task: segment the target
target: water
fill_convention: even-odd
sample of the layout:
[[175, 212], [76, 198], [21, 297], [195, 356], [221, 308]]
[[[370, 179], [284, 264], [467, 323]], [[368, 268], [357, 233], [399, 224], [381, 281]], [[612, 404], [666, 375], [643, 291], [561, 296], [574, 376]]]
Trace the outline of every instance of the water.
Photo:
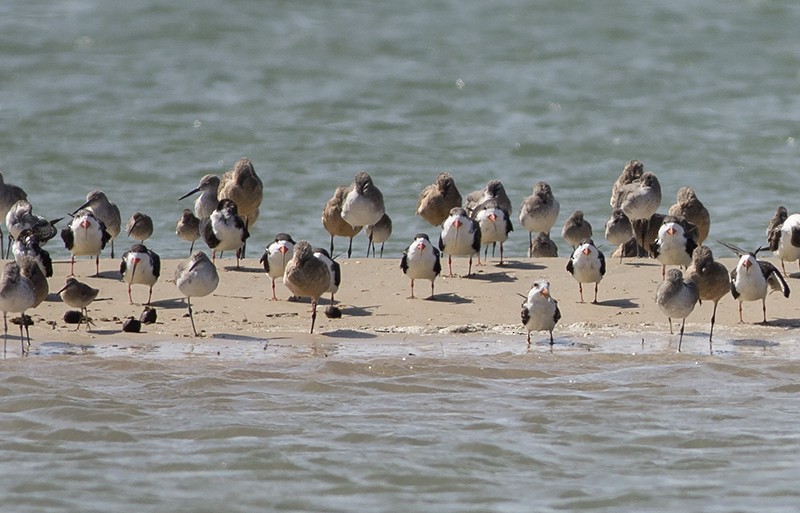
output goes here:
[[[628, 159], [638, 158], [661, 178], [665, 211], [679, 187], [692, 184], [712, 214], [711, 240], [724, 239], [749, 248], [764, 242], [764, 227], [779, 203], [792, 210], [796, 179], [800, 68], [800, 6], [791, 1], [623, 2], [498, 1], [366, 2], [195, 1], [189, 3], [7, 0], [0, 9], [0, 171], [27, 191], [38, 213], [54, 218], [75, 209], [91, 189], [104, 189], [127, 217], [138, 209], [156, 217], [156, 234], [149, 245], [168, 259], [185, 255], [186, 247], [172, 232], [184, 203], [176, 201], [207, 172], [221, 173], [246, 154], [266, 183], [262, 217], [252, 231], [256, 249], [281, 230], [322, 244], [328, 241], [318, 217], [333, 189], [366, 168], [383, 191], [396, 230], [385, 251], [397, 256], [415, 232], [433, 230], [413, 215], [417, 193], [442, 170], [452, 171], [463, 194], [500, 177], [516, 206], [538, 180], [550, 181], [563, 209], [553, 237], [566, 253], [559, 228], [570, 211], [582, 208], [598, 232], [607, 217], [610, 186]], [[738, 353], [697, 362], [666, 353], [640, 357], [616, 352], [546, 356], [468, 354], [416, 360], [376, 355], [259, 359], [247, 356], [221, 361], [176, 357], [103, 356], [39, 357], [5, 362], [0, 373], [4, 510], [35, 511], [408, 511], [655, 510], [708, 511], [795, 511], [797, 500], [797, 360]], [[507, 247], [507, 254], [523, 255], [528, 240], [518, 227]], [[50, 243], [55, 258], [67, 258], [66, 250]]]

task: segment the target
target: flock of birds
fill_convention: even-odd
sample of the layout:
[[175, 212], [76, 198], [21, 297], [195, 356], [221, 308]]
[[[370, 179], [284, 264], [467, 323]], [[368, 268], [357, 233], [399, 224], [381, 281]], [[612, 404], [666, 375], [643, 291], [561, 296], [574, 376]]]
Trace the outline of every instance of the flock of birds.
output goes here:
[[[779, 290], [787, 298], [790, 290], [780, 270], [756, 255], [768, 247], [783, 262], [800, 260], [800, 214], [791, 215], [781, 206], [767, 227], [768, 246], [750, 253], [722, 242], [740, 257], [736, 267], [729, 272], [703, 243], [709, 234], [710, 215], [691, 187], [683, 187], [666, 215], [656, 213], [662, 201], [659, 179], [638, 160], [629, 161], [613, 185], [610, 200], [611, 211], [603, 236], [617, 248], [612, 257], [652, 256], [662, 264], [662, 280], [656, 292], [656, 303], [669, 320], [672, 333], [672, 319], [681, 319], [679, 351], [686, 319], [700, 300], [714, 302], [708, 344], [712, 344], [717, 302], [729, 292], [738, 300], [740, 322], [743, 302], [762, 300], [763, 323], [767, 321], [765, 300], [769, 290]], [[454, 277], [452, 257], [468, 257], [467, 276], [471, 275], [474, 256], [481, 264], [480, 249], [499, 245], [500, 265], [504, 263], [503, 244], [513, 229], [511, 202], [500, 180], [490, 180], [484, 188], [462, 197], [451, 174], [443, 172], [419, 194], [415, 213], [441, 232], [435, 245], [426, 233], [419, 233], [403, 253], [400, 267], [409, 279], [413, 299], [415, 279], [430, 281], [430, 299], [434, 298], [434, 281], [442, 272], [441, 254], [446, 254], [449, 275]], [[245, 251], [250, 228], [257, 221], [264, 188], [250, 160], [242, 157], [223, 177], [207, 174], [181, 200], [199, 193], [192, 209], [184, 209], [175, 229], [178, 237], [190, 243], [190, 257], [177, 265], [174, 278], [178, 290], [186, 297], [193, 335], [197, 335], [190, 299], [211, 294], [220, 282], [215, 263], [217, 253], [235, 251], [237, 269]], [[349, 186], [339, 186], [323, 208], [321, 223], [330, 236], [330, 249], [314, 247], [306, 240], [295, 242], [288, 233], [280, 233], [267, 245], [260, 261], [272, 282], [272, 300], [276, 300], [275, 281], [280, 278], [295, 298], [311, 298], [311, 333], [313, 333], [318, 300], [330, 292], [332, 306], [342, 275], [334, 256], [334, 237], [349, 238], [347, 256], [351, 255], [353, 238], [364, 228], [369, 241], [367, 255], [390, 237], [393, 228], [381, 192], [367, 172], [360, 171]], [[35, 215], [23, 189], [4, 182], [0, 173], [0, 218], [5, 222], [14, 259], [5, 264], [0, 280], [0, 305], [4, 318], [4, 351], [8, 336], [7, 313], [21, 313], [20, 332], [23, 354], [31, 343], [24, 312], [39, 305], [49, 294], [47, 279], [52, 276], [52, 260], [42, 246], [58, 234], [57, 222]], [[59, 234], [70, 255], [70, 275], [58, 293], [66, 305], [80, 309], [78, 328], [84, 319], [89, 327], [88, 307], [100, 292], [74, 277], [74, 257], [93, 256], [99, 274], [99, 255], [109, 242], [114, 259], [114, 239], [123, 231], [120, 210], [102, 191], [91, 191]], [[592, 227], [579, 209], [566, 218], [561, 236], [573, 248], [565, 268], [577, 282], [583, 303], [583, 284], [594, 284], [594, 304], [606, 269], [605, 256], [594, 243]], [[518, 221], [529, 233], [528, 257], [558, 257], [558, 248], [549, 236], [561, 210], [549, 184], [539, 181], [520, 205]], [[149, 287], [148, 305], [161, 271], [160, 257], [143, 244], [153, 233], [152, 218], [136, 211], [124, 226], [127, 236], [137, 242], [121, 255], [120, 275], [128, 287], [129, 300], [133, 303], [131, 286], [137, 284]], [[522, 303], [521, 318], [530, 348], [532, 332], [547, 331], [553, 345], [553, 331], [562, 314], [546, 280], [536, 280]], [[194, 243], [201, 237], [211, 251], [211, 259], [204, 251], [194, 251]]]

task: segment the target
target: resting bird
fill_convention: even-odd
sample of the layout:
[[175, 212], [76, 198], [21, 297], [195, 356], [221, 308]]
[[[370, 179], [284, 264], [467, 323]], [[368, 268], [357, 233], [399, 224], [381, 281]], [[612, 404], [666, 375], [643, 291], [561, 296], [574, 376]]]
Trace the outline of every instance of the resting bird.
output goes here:
[[717, 306], [721, 298], [728, 294], [730, 287], [730, 280], [727, 268], [721, 263], [714, 260], [712, 250], [704, 245], [700, 245], [694, 250], [691, 264], [686, 272], [686, 277], [694, 282], [698, 289], [700, 301], [714, 301], [709, 338], [709, 349], [711, 349]]
[[742, 302], [761, 300], [763, 316], [762, 323], [767, 324], [766, 309], [766, 297], [769, 290], [776, 291], [781, 291], [784, 297], [788, 298], [790, 294], [789, 286], [780, 272], [773, 264], [764, 260], [758, 260], [756, 255], [764, 248], [760, 247], [754, 252], [747, 252], [733, 245], [718, 241], [740, 257], [735, 269], [730, 272], [730, 289], [733, 297], [739, 301], [739, 320], [743, 323], [742, 310]]
[[561, 313], [558, 307], [558, 302], [550, 294], [550, 283], [545, 280], [539, 280], [534, 282], [525, 301], [522, 303], [521, 314], [522, 323], [527, 331], [527, 345], [529, 349], [531, 345], [531, 331], [548, 331], [550, 336], [550, 346], [554, 344], [553, 334], [552, 333], [555, 326], [561, 317]]
[[461, 207], [462, 203], [462, 197], [456, 186], [454, 179], [449, 173], [443, 172], [437, 176], [435, 183], [424, 188], [419, 196], [415, 213], [424, 219], [433, 226], [441, 226], [447, 218], [452, 208]]
[[560, 205], [553, 195], [552, 190], [549, 184], [540, 180], [534, 185], [532, 194], [524, 198], [520, 206], [519, 217], [520, 224], [529, 231], [529, 248], [528, 257], [533, 256], [533, 233], [546, 233], [549, 238], [549, 233], [556, 221], [560, 210]]
[[800, 260], [800, 214], [795, 214], [789, 215], [785, 207], [780, 206], [771, 220], [767, 229], [767, 237], [769, 248], [780, 260], [783, 273], [786, 274], [784, 261], [790, 261]]
[[285, 233], [278, 233], [272, 243], [267, 245], [263, 254], [260, 260], [263, 266], [265, 271], [271, 280], [272, 292], [272, 300], [277, 300], [275, 285], [275, 279], [283, 277], [285, 268], [292, 256], [293, 249], [295, 242], [289, 234]]
[[685, 321], [686, 317], [692, 312], [699, 299], [698, 289], [695, 283], [688, 279], [684, 279], [681, 270], [674, 269], [670, 269], [666, 277], [659, 286], [656, 293], [656, 301], [659, 308], [664, 314], [668, 316], [668, 320], [670, 327], [670, 334], [673, 334], [672, 325], [672, 318], [678, 318], [682, 319], [678, 349], [679, 353], [681, 351], [682, 339], [684, 333]]

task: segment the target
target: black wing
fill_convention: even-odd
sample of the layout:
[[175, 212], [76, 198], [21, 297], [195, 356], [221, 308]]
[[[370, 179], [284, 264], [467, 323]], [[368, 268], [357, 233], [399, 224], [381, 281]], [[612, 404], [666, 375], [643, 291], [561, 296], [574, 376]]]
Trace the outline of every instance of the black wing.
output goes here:
[[74, 235], [70, 227], [64, 227], [61, 232], [61, 237], [64, 243], [67, 250], [72, 250], [74, 243]]
[[758, 260], [759, 266], [770, 287], [774, 290], [781, 291], [784, 297], [788, 298], [790, 294], [789, 286], [778, 269], [768, 261]]
[[407, 273], [409, 267], [408, 264], [407, 251], [404, 251], [401, 260], [400, 264], [400, 268], [403, 270], [404, 274]]
[[442, 269], [440, 257], [440, 252], [436, 248], [432, 248], [433, 251], [436, 258], [435, 259], [433, 270], [436, 276], [437, 275], [438, 276], [441, 272]]
[[473, 241], [472, 248], [476, 253], [480, 252], [481, 238], [481, 230], [478, 222], [473, 220], [472, 223], [474, 231]]
[[525, 300], [522, 304], [521, 311], [521, 320], [523, 324], [524, 325], [528, 325], [527, 324], [530, 320], [530, 312], [527, 306], [526, 307], [526, 302]]
[[554, 322], [558, 322], [561, 318], [561, 313], [559, 308], [558, 307], [558, 303], [554, 298], [553, 301], [555, 303]]
[[203, 228], [203, 238], [207, 245], [212, 249], [216, 248], [219, 245], [220, 241], [216, 236], [213, 231], [212, 223], [209, 219], [205, 224]]
[[339, 264], [339, 263], [334, 260], [333, 261], [333, 266], [332, 264], [334, 285], [338, 287], [341, 283], [341, 268]]
[[735, 282], [737, 278], [737, 270], [735, 267], [730, 273], [730, 288], [732, 295], [734, 299], [738, 299], [739, 295], [740, 295], [736, 288], [735, 283]]
[[695, 238], [693, 237], [687, 237], [686, 248], [686, 250], [690, 257], [692, 257], [694, 251], [697, 247], [698, 245]]
[[658, 257], [660, 253], [660, 244], [659, 239], [656, 239], [651, 246], [651, 256], [654, 258], [658, 258]]
[[270, 268], [268, 259], [269, 255], [269, 251], [265, 251], [262, 255], [259, 262], [263, 264], [263, 269], [264, 267], [265, 272], [269, 273]]
[[800, 247], [800, 227], [794, 226], [793, 226], [791, 230], [791, 239], [790, 241], [792, 245], [796, 247]]
[[600, 273], [602, 277], [606, 272], [606, 266], [605, 257], [603, 253], [598, 249], [597, 248], [598, 254], [598, 258], [600, 262]]
[[53, 276], [53, 269], [52, 260], [50, 254], [45, 250], [40, 248], [39, 251], [40, 258], [42, 262], [45, 269], [45, 275], [48, 279]]
[[125, 274], [127, 269], [127, 257], [129, 253], [129, 251], [127, 251], [123, 253], [120, 265], [120, 270], [119, 268], [120, 275], [124, 277]]
[[101, 250], [104, 249], [106, 244], [111, 240], [111, 236], [107, 230], [104, 222], [97, 218], [97, 220], [101, 229], [102, 234], [101, 243]]
[[150, 250], [148, 252], [151, 258], [152, 263], [153, 267], [153, 273], [156, 278], [160, 277], [161, 265], [160, 259], [159, 255], [154, 252]]
[[566, 270], [571, 274], [574, 274], [574, 262], [573, 264], [574, 254], [572, 257], [571, 255], [566, 266]]

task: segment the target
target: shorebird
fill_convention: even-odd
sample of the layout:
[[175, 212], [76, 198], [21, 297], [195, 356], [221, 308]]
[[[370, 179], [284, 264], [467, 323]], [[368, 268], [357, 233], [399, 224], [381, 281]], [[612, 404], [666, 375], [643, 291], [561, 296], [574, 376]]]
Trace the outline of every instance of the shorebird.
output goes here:
[[99, 289], [94, 288], [80, 281], [73, 277], [68, 277], [64, 286], [57, 293], [61, 298], [64, 303], [71, 307], [80, 309], [81, 313], [76, 331], [79, 330], [82, 320], [86, 319], [87, 331], [92, 324], [88, 314], [88, 307], [96, 298], [99, 293]]
[[450, 216], [444, 221], [438, 244], [440, 251], [448, 255], [448, 262], [449, 276], [453, 277], [452, 266], [452, 256], [469, 256], [469, 266], [467, 276], [471, 275], [472, 259], [474, 254], [480, 251], [481, 233], [479, 224], [468, 216], [466, 209], [460, 207], [451, 208]]
[[19, 200], [9, 209], [5, 217], [5, 223], [8, 229], [9, 243], [9, 247], [12, 243], [12, 240], [17, 240], [22, 232], [27, 230], [35, 234], [38, 239], [39, 243], [43, 245], [59, 233], [55, 225], [64, 218], [63, 217], [52, 220], [33, 214], [32, 209], [32, 205], [26, 200]]
[[153, 235], [153, 221], [150, 216], [137, 211], [128, 220], [125, 227], [126, 233], [129, 238], [139, 241], [142, 243]]
[[220, 186], [220, 178], [212, 174], [206, 174], [200, 180], [198, 186], [188, 192], [179, 198], [179, 201], [184, 199], [198, 192], [202, 194], [194, 201], [194, 215], [201, 221], [208, 219], [217, 207], [219, 203], [218, 194], [218, 190]]
[[20, 327], [20, 340], [23, 355], [27, 353], [25, 339], [23, 335], [23, 325], [27, 336], [27, 347], [30, 347], [30, 339], [27, 322], [25, 320], [25, 311], [33, 307], [36, 299], [33, 285], [30, 280], [21, 274], [20, 267], [15, 261], [6, 263], [0, 276], [0, 308], [3, 312], [4, 320], [4, 356], [6, 352], [8, 335], [7, 314], [21, 312]]
[[696, 191], [691, 187], [683, 187], [678, 190], [676, 198], [676, 203], [669, 208], [668, 215], [678, 217], [684, 219], [696, 227], [695, 239], [698, 245], [703, 243], [706, 239], [710, 230], [710, 215], [708, 211], [701, 201], [697, 198]]
[[691, 264], [686, 272], [686, 277], [694, 282], [698, 289], [700, 301], [713, 301], [714, 305], [711, 318], [711, 326], [709, 336], [709, 349], [711, 350], [716, 311], [719, 300], [730, 292], [730, 280], [727, 268], [721, 263], [714, 260], [712, 250], [704, 245], [700, 245], [694, 250]]
[[595, 283], [594, 298], [593, 303], [597, 303], [597, 296], [599, 283], [602, 279], [606, 271], [605, 258], [602, 252], [596, 247], [591, 239], [578, 245], [572, 254], [567, 264], [566, 269], [572, 275], [579, 285], [580, 303], [584, 302], [582, 291], [582, 283]]
[[26, 257], [33, 258], [38, 264], [42, 272], [46, 278], [52, 277], [53, 272], [52, 260], [48, 251], [42, 249], [38, 238], [33, 231], [26, 229], [21, 232], [12, 246], [12, 252], [17, 262]]
[[788, 275], [785, 269], [785, 261], [791, 262], [800, 259], [800, 214], [795, 214], [789, 215], [785, 207], [780, 206], [771, 220], [767, 229], [767, 237], [770, 249], [781, 262], [781, 268], [784, 274]]
[[[218, 193], [219, 200], [228, 199], [234, 202], [238, 208], [238, 212], [244, 221], [245, 228], [249, 231], [255, 223], [259, 215], [259, 209], [263, 199], [263, 185], [261, 180], [257, 175], [250, 159], [243, 157], [236, 162], [233, 168], [224, 174], [220, 182]], [[241, 253], [243, 259], [246, 248], [245, 240]]]
[[629, 241], [633, 236], [631, 222], [620, 208], [614, 208], [605, 225], [604, 235], [607, 241], [615, 246], [619, 246]]
[[33, 287], [35, 299], [32, 308], [36, 307], [46, 299], [49, 293], [49, 286], [47, 278], [34, 257], [24, 256], [15, 261], [19, 266], [22, 275], [30, 280]]
[[221, 199], [217, 207], [210, 217], [209, 222], [204, 225], [203, 234], [204, 240], [212, 251], [212, 261], [215, 261], [217, 251], [222, 252], [230, 250], [236, 250], [236, 269], [240, 268], [241, 249], [249, 235], [248, 230], [243, 219], [239, 216], [237, 205], [230, 199]]
[[522, 323], [527, 331], [527, 347], [530, 348], [531, 344], [531, 331], [548, 331], [550, 336], [550, 342], [551, 348], [554, 343], [552, 332], [556, 324], [561, 318], [561, 313], [558, 307], [558, 302], [550, 294], [550, 283], [545, 280], [537, 280], [533, 284], [521, 308], [521, 317]]
[[[8, 212], [17, 201], [23, 200], [27, 200], [27, 193], [21, 188], [12, 184], [5, 183], [2, 173], [0, 173], [0, 219], [5, 220]], [[4, 245], [4, 237], [0, 228], [0, 255], [5, 255], [6, 251]]]
[[484, 258], [487, 259], [488, 251], [488, 244], [500, 244], [500, 260], [499, 265], [504, 265], [504, 259], [503, 244], [508, 238], [509, 234], [513, 229], [511, 221], [509, 217], [509, 213], [500, 207], [496, 199], [490, 199], [474, 208], [472, 217], [479, 224], [481, 237], [480, 244], [486, 246]]
[[452, 208], [461, 207], [462, 203], [462, 197], [456, 186], [454, 179], [448, 172], [442, 172], [437, 177], [435, 182], [422, 190], [419, 196], [415, 213], [434, 226], [441, 226], [447, 218]]
[[[375, 255], [375, 243], [381, 243], [380, 258], [382, 258], [385, 240], [388, 240], [392, 232], [392, 222], [388, 214], [384, 213], [380, 220], [375, 225], [369, 225], [365, 227], [365, 232], [370, 242], [373, 258]], [[368, 257], [369, 255], [369, 247], [368, 249]]]
[[94, 190], [87, 194], [86, 201], [72, 213], [73, 216], [83, 209], [87, 209], [91, 210], [95, 217], [104, 223], [105, 229], [110, 236], [111, 250], [111, 258], [115, 258], [114, 245], [114, 240], [121, 231], [121, 217], [119, 209], [116, 204], [110, 202], [105, 193], [98, 190]]
[[623, 200], [623, 195], [622, 190], [625, 186], [634, 182], [640, 179], [644, 171], [644, 164], [638, 160], [634, 159], [627, 162], [623, 168], [622, 172], [613, 185], [611, 194], [610, 203], [612, 210], [620, 208]]
[[667, 316], [670, 327], [670, 334], [674, 334], [672, 327], [672, 318], [682, 318], [678, 348], [678, 352], [681, 352], [682, 339], [684, 331], [686, 317], [691, 313], [699, 299], [699, 295], [698, 288], [692, 280], [684, 279], [682, 272], [678, 269], [669, 269], [666, 277], [661, 283], [657, 289], [656, 296], [656, 302], [660, 310]]
[[200, 238], [200, 221], [189, 208], [183, 210], [181, 217], [176, 224], [176, 234], [180, 239], [191, 242], [190, 251], [190, 255], [192, 254], [195, 241]]
[[353, 227], [342, 218], [342, 205], [348, 189], [346, 186], [340, 186], [336, 188], [333, 196], [328, 200], [323, 210], [321, 219], [323, 227], [330, 235], [330, 253], [334, 254], [334, 236], [349, 237], [349, 243], [347, 253], [348, 259], [351, 255], [352, 251], [352, 239], [361, 231], [362, 227], [358, 226]]
[[441, 265], [440, 252], [431, 242], [427, 233], [419, 233], [415, 235], [414, 240], [404, 252], [401, 260], [400, 267], [403, 271], [411, 280], [411, 294], [409, 299], [414, 299], [414, 281], [417, 279], [426, 279], [430, 281], [431, 285], [431, 294], [428, 299], [434, 299], [434, 282], [436, 278], [441, 272]]
[[765, 248], [760, 247], [754, 252], [749, 253], [731, 244], [718, 241], [740, 257], [736, 267], [730, 273], [730, 289], [733, 297], [739, 301], [739, 315], [740, 323], [744, 322], [742, 315], [742, 302], [761, 300], [763, 316], [762, 324], [767, 324], [766, 311], [766, 297], [769, 290], [776, 291], [781, 291], [784, 297], [788, 298], [790, 294], [790, 289], [784, 278], [776, 267], [766, 260], [758, 260], [756, 254]]
[[128, 283], [128, 292], [130, 303], [133, 304], [131, 293], [131, 286], [134, 284], [142, 284], [149, 287], [148, 301], [144, 304], [151, 304], [152, 290], [160, 275], [161, 266], [159, 255], [142, 244], [133, 244], [129, 250], [123, 253], [120, 268], [120, 273], [124, 282]]
[[533, 256], [533, 232], [549, 234], [557, 219], [560, 209], [560, 204], [554, 197], [550, 185], [544, 181], [535, 182], [532, 195], [525, 197], [520, 205], [519, 216], [520, 224], [529, 231], [529, 246], [528, 257]]
[[329, 288], [331, 284], [331, 276], [327, 265], [321, 260], [315, 257], [309, 241], [300, 240], [293, 248], [293, 257], [286, 267], [284, 275], [284, 285], [297, 297], [311, 297], [311, 326], [310, 333], [313, 333], [316, 316], [316, 309], [318, 300]]
[[293, 249], [295, 242], [289, 234], [285, 233], [278, 233], [273, 241], [266, 246], [263, 254], [260, 260], [263, 266], [265, 271], [271, 280], [272, 290], [272, 300], [277, 300], [275, 282], [276, 278], [282, 278], [287, 264], [291, 258]]
[[191, 302], [191, 297], [201, 297], [209, 295], [217, 288], [219, 281], [219, 276], [216, 268], [213, 263], [203, 251], [196, 251], [187, 260], [183, 260], [178, 263], [176, 267], [174, 277], [176, 285], [181, 293], [187, 298], [188, 311], [194, 336], [198, 336], [193, 317]]
[[[353, 227], [361, 227], [373, 225], [379, 222], [385, 212], [384, 201], [382, 193], [374, 184], [373, 180], [367, 172], [361, 171], [355, 175], [353, 184], [349, 188], [342, 205], [341, 216], [345, 221]], [[371, 244], [373, 239], [369, 238], [369, 244]]]
[[[659, 207], [662, 197], [660, 184], [655, 174], [648, 172], [644, 172], [640, 179], [622, 187], [620, 193], [622, 200], [620, 207], [632, 223], [638, 220], [647, 220], [638, 234], [634, 234], [637, 238], [637, 242], [644, 248], [646, 243], [645, 239], [647, 231], [649, 227], [649, 220]], [[641, 235], [642, 241], [638, 239]]]
[[99, 254], [111, 238], [104, 223], [96, 217], [90, 209], [84, 209], [76, 212], [70, 225], [61, 230], [61, 237], [65, 244], [66, 249], [71, 252], [70, 267], [70, 276], [74, 276], [74, 261], [76, 256], [95, 256], [96, 266], [96, 275], [99, 275]]
[[662, 265], [662, 280], [666, 277], [666, 265], [677, 265], [686, 268], [691, 264], [693, 251], [698, 245], [693, 235], [697, 230], [684, 219], [669, 215], [664, 217], [663, 221], [652, 249], [652, 254]]
[[499, 207], [505, 210], [510, 216], [512, 212], [512, 204], [501, 181], [494, 179], [489, 181], [483, 189], [474, 191], [468, 194], [465, 199], [465, 208], [471, 216], [474, 209], [483, 203], [491, 199], [496, 200]]
[[558, 249], [556, 243], [550, 238], [549, 233], [541, 232], [533, 239], [530, 256], [538, 258], [558, 257]]
[[328, 289], [325, 291], [330, 293], [331, 297], [330, 301], [332, 306], [334, 303], [334, 295], [338, 290], [341, 283], [341, 269], [339, 263], [335, 261], [327, 251], [323, 248], [314, 248], [313, 252], [313, 256], [325, 263], [328, 268], [330, 276], [330, 283]]
[[584, 218], [584, 213], [580, 210], [575, 210], [566, 220], [562, 228], [562, 238], [574, 249], [583, 242], [592, 238], [593, 233], [591, 224]]

